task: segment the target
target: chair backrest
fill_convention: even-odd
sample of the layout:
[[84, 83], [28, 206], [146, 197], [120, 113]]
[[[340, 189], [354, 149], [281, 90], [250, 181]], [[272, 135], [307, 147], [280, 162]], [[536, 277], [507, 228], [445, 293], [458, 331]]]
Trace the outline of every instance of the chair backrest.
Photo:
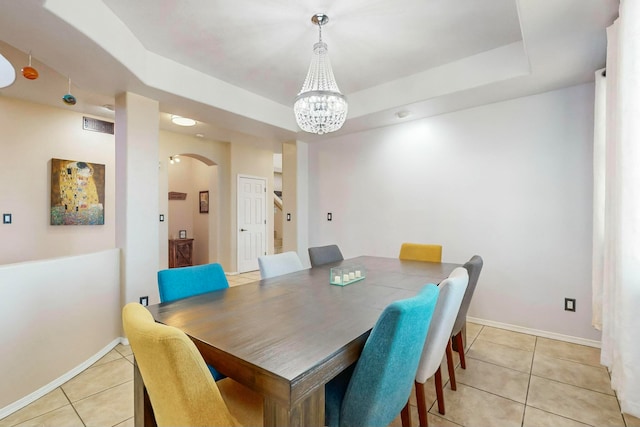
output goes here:
[[468, 272], [469, 278], [469, 282], [452, 331], [452, 335], [455, 335], [461, 331], [466, 322], [467, 313], [477, 284], [480, 273], [483, 267], [483, 260], [479, 255], [475, 255], [463, 266]]
[[183, 332], [176, 328], [156, 323], [150, 313], [138, 303], [129, 303], [123, 309], [122, 313], [124, 330], [129, 342], [149, 396], [156, 420], [158, 426], [234, 426], [239, 424], [229, 411], [202, 357], [192, 341]]
[[465, 292], [469, 280], [467, 270], [462, 267], [457, 267], [449, 276], [438, 285], [440, 291], [437, 302], [426, 338], [416, 376], [416, 381], [420, 383], [425, 383], [437, 370], [441, 363], [445, 353], [446, 347], [451, 337], [451, 332]]
[[284, 253], [262, 256], [258, 258], [258, 262], [261, 276], [264, 279], [282, 275], [297, 271], [304, 269], [300, 259], [297, 253], [293, 251], [285, 252]]
[[401, 411], [410, 397], [419, 360], [426, 335], [440, 290], [436, 285], [428, 284], [415, 297], [394, 302], [385, 308], [371, 332], [356, 364], [342, 401], [339, 424], [343, 426], [385, 426], [390, 424]]
[[312, 247], [308, 248], [311, 266], [313, 267], [335, 262], [344, 260], [342, 253], [337, 245], [326, 245], [328, 246]]
[[158, 271], [157, 276], [159, 290], [159, 294], [161, 302], [167, 302], [229, 287], [228, 281], [221, 265], [217, 263], [208, 264], [162, 270]]
[[433, 262], [441, 262], [442, 256], [442, 245], [429, 244], [403, 243], [400, 250], [399, 259], [406, 260], [424, 261]]

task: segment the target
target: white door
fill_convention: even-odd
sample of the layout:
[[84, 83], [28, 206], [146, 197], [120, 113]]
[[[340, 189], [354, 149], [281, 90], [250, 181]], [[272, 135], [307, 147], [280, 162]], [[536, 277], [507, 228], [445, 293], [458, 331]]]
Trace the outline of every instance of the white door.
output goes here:
[[267, 182], [265, 178], [238, 175], [238, 201], [237, 216], [238, 232], [237, 236], [238, 248], [238, 273], [250, 271], [258, 270], [258, 263], [257, 258], [262, 255], [266, 255], [267, 234], [266, 213], [266, 184]]

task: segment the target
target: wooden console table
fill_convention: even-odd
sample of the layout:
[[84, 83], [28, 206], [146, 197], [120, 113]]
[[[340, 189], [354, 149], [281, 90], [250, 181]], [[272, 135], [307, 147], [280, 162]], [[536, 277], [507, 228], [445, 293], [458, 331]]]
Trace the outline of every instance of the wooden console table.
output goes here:
[[192, 266], [193, 264], [193, 238], [188, 239], [169, 239], [169, 268]]

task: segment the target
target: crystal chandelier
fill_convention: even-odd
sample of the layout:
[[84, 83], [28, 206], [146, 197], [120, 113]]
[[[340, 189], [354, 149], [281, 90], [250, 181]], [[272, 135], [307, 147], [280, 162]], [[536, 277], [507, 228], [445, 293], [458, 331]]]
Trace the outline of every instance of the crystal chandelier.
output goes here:
[[335, 80], [328, 56], [327, 44], [323, 42], [321, 29], [329, 20], [328, 16], [323, 14], [316, 14], [310, 20], [319, 27], [319, 42], [314, 44], [312, 60], [303, 86], [295, 99], [294, 110], [297, 123], [303, 131], [319, 134], [319, 135], [335, 131], [341, 128], [346, 118], [348, 107], [346, 97], [341, 94]]

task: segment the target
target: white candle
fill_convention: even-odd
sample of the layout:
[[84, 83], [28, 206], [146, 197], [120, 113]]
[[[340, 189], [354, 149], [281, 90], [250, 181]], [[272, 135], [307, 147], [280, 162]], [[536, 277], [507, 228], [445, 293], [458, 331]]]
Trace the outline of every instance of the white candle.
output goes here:
[[355, 273], [353, 272], [349, 272], [349, 279], [351, 280], [355, 279]]
[[341, 282], [340, 277], [340, 275], [336, 275], [334, 278], [334, 282], [338, 284], [342, 283]]
[[344, 274], [343, 277], [343, 282], [345, 282], [349, 281], [349, 276], [348, 274]]
[[360, 270], [356, 270], [355, 272], [355, 276], [356, 278], [360, 278], [361, 276], [361, 272]]

